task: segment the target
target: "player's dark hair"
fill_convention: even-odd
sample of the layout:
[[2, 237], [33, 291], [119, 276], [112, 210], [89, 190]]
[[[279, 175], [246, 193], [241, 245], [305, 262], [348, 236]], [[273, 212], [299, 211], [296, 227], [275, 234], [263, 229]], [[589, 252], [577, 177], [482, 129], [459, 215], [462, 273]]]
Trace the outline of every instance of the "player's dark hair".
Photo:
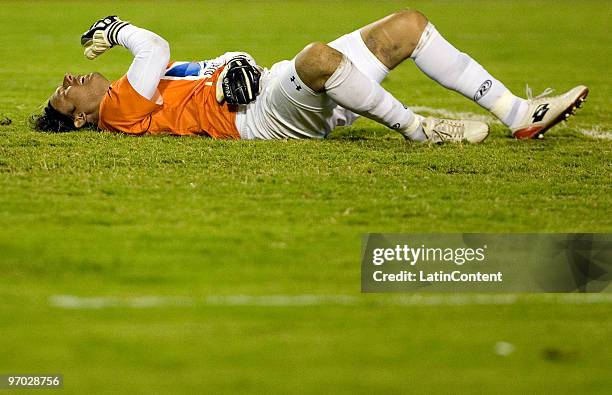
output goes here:
[[51, 102], [48, 102], [44, 109], [42, 114], [32, 115], [29, 120], [30, 126], [35, 130], [43, 132], [60, 133], [73, 131], [77, 129], [74, 125], [74, 122], [72, 118], [61, 113], [51, 106]]

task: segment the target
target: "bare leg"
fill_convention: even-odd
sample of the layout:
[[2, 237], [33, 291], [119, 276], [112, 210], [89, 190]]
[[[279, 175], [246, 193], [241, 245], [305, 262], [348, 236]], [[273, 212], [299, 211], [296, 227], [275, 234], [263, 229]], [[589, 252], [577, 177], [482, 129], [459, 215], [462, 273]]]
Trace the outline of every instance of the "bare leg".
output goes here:
[[[410, 57], [416, 47], [423, 32], [428, 23], [427, 19], [422, 13], [412, 10], [402, 10], [366, 26], [360, 31], [361, 36], [369, 50], [389, 69], [393, 69], [402, 62]], [[334, 72], [342, 59], [341, 53], [323, 43], [312, 43], [296, 56], [296, 68], [301, 79], [305, 83], [316, 92], [323, 92], [325, 82]]]
[[315, 42], [308, 45], [295, 57], [295, 65], [298, 75], [303, 82], [315, 92], [325, 92], [325, 82], [335, 73], [343, 58], [343, 54], [323, 43], [319, 42]]
[[428, 19], [420, 12], [413, 10], [402, 10], [386, 17], [366, 26], [360, 31], [363, 41], [373, 54], [389, 69], [393, 69], [405, 60], [409, 58], [418, 44], [422, 34], [428, 23]]

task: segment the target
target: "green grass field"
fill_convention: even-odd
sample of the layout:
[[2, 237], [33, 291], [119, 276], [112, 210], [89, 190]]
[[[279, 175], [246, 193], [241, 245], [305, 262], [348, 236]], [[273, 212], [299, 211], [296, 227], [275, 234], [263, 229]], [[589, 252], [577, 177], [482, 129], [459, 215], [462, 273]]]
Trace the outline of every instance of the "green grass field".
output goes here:
[[[611, 232], [612, 228], [611, 149], [612, 124], [610, 75], [612, 8], [609, 1], [369, 1], [229, 2], [0, 2], [0, 118], [9, 117], [13, 123], [0, 127], [0, 373], [63, 373], [66, 393], [555, 393], [611, 393], [612, 299], [542, 295], [509, 295], [499, 298], [436, 296], [360, 295], [360, 235], [371, 232]], [[201, 60], [232, 50], [247, 50], [264, 66], [293, 56], [310, 41], [329, 41], [406, 5], [422, 10], [453, 43], [475, 57], [517, 94], [529, 83], [537, 94], [549, 85], [562, 92], [582, 82], [592, 88], [588, 104], [570, 123], [552, 129], [542, 141], [516, 141], [496, 122], [488, 140], [480, 146], [423, 146], [404, 142], [398, 135], [365, 119], [323, 141], [223, 142], [203, 138], [135, 137], [93, 132], [53, 135], [29, 131], [25, 118], [39, 109], [67, 71], [87, 73], [94, 70], [118, 79], [129, 67], [130, 53], [119, 47], [91, 63], [82, 56], [78, 37], [95, 19], [112, 13], [158, 33], [170, 42], [174, 60]], [[410, 63], [392, 72], [384, 86], [408, 105], [486, 116], [478, 106], [428, 80]], [[513, 354], [497, 356], [494, 345], [502, 341], [515, 345]]]

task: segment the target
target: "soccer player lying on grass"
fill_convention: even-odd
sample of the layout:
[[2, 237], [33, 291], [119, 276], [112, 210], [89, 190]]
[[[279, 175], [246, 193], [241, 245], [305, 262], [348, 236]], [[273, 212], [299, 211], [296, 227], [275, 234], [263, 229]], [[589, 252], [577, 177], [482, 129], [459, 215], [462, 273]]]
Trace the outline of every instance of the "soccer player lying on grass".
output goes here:
[[125, 76], [113, 83], [98, 73], [81, 76], [66, 74], [62, 83], [51, 96], [43, 114], [33, 118], [35, 129], [55, 132], [75, 130], [88, 125], [104, 130], [136, 134], [206, 135], [215, 138], [248, 139], [325, 138], [336, 126], [352, 124], [359, 116], [365, 116], [399, 132], [408, 140], [435, 142], [482, 142], [489, 133], [488, 125], [478, 121], [425, 118], [411, 111], [380, 85], [389, 72], [407, 59], [412, 59], [420, 70], [445, 87], [460, 93], [494, 114], [519, 138], [535, 138], [568, 117], [582, 104], [588, 93], [586, 86], [579, 86], [560, 96], [522, 99], [514, 95], [470, 56], [459, 51], [443, 38], [425, 16], [416, 11], [404, 10], [393, 14], [327, 44], [315, 42], [304, 48], [293, 60], [276, 63], [271, 69], [261, 68], [247, 53], [231, 52], [212, 60], [197, 62], [170, 62], [169, 44], [156, 34], [110, 16], [96, 22], [81, 38], [86, 58], [93, 59], [115, 45], [125, 46], [133, 53], [134, 59]]

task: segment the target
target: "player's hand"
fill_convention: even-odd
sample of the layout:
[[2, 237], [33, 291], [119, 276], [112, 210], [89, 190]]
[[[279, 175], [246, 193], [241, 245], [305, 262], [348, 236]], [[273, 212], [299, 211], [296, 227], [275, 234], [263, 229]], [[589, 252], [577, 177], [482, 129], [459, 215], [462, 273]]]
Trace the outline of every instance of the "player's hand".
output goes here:
[[119, 31], [130, 23], [123, 21], [114, 15], [112, 16], [108, 16], [97, 21], [85, 32], [81, 35], [81, 44], [84, 48], [84, 55], [91, 61], [109, 49], [118, 44], [117, 38]]
[[260, 69], [248, 62], [245, 56], [236, 56], [229, 61], [219, 77], [219, 83], [217, 87], [217, 99], [220, 103], [224, 100], [229, 104], [240, 104], [244, 105], [254, 101], [259, 93], [260, 87], [259, 83], [261, 75]]

